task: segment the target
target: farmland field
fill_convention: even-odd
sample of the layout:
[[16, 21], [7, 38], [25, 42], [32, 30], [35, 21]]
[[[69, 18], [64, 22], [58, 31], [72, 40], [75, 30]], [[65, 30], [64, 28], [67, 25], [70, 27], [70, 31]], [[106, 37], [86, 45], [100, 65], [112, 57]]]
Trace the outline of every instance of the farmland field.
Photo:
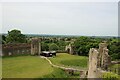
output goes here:
[[[72, 77], [74, 76], [70, 76], [63, 71], [63, 70], [56, 68], [52, 67], [46, 60], [41, 58], [38, 56], [18, 56], [16, 57], [4, 57], [2, 61], [2, 77], [5, 78], [42, 78], [46, 77], [50, 78], [54, 77], [52, 78], [65, 78]], [[78, 67], [82, 68], [86, 68], [87, 66], [87, 59], [86, 57], [78, 56], [71, 55], [63, 53], [61, 54], [58, 53], [56, 57], [52, 58], [48, 58], [53, 62], [53, 64], [68, 66], [73, 67], [79, 68]], [[79, 77], [79, 75], [75, 76], [73, 77]]]

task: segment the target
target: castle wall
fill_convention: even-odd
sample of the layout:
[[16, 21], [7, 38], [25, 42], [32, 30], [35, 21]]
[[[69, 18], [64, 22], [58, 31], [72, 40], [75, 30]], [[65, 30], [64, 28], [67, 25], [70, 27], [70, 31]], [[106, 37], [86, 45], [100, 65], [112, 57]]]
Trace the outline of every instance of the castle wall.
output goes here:
[[97, 78], [97, 68], [98, 56], [99, 52], [96, 50], [97, 49], [91, 48], [89, 52], [89, 63], [88, 74], [88, 78]]
[[73, 55], [74, 53], [73, 46], [70, 44], [65, 47], [65, 51], [68, 52], [68, 53]]
[[31, 41], [31, 55], [40, 55], [41, 53], [41, 45], [40, 41], [42, 41], [38, 38], [33, 38]]
[[31, 44], [25, 43], [18, 43], [20, 44], [16, 43], [18, 44], [3, 44], [2, 47], [2, 56], [8, 56], [17, 55], [26, 54], [30, 54], [31, 52]]
[[111, 63], [111, 60], [109, 55], [108, 54], [107, 44], [105, 43], [100, 43], [99, 45], [99, 49], [91, 48], [89, 52], [89, 59], [88, 74], [88, 78], [99, 78], [103, 72], [104, 73], [106, 70], [107, 72], [108, 67]]
[[36, 55], [40, 55], [41, 51], [41, 46], [40, 39], [36, 38], [33, 38], [31, 42], [32, 43], [18, 43], [14, 44], [16, 43], [7, 44], [3, 44], [2, 47], [2, 51], [1, 49], [2, 53], [1, 55], [0, 53], [0, 56], [11, 56], [16, 55], [27, 54]]

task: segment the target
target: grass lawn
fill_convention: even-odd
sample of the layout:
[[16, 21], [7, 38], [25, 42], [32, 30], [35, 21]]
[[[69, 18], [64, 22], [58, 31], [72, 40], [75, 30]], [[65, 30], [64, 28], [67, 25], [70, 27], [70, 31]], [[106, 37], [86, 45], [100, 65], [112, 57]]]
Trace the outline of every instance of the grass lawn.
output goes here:
[[53, 72], [53, 69], [46, 60], [39, 58], [41, 57], [35, 56], [20, 56], [18, 57], [9, 57], [3, 58], [2, 63], [3, 67], [2, 65], [2, 73], [3, 73], [2, 77], [5, 78], [39, 78], [45, 75], [49, 74]]
[[64, 53], [58, 53], [56, 57], [52, 58], [49, 58], [52, 62], [54, 64], [63, 66], [76, 68], [81, 69], [86, 69], [87, 67], [88, 57], [82, 56], [72, 55]]
[[[38, 56], [17, 56], [15, 57], [4, 57], [2, 60], [2, 77], [5, 78], [63, 78], [78, 77], [79, 79], [79, 73], [78, 73], [73, 76], [71, 76], [66, 73], [62, 70], [57, 68], [52, 67], [46, 60], [41, 58]], [[49, 58], [54, 64], [61, 65], [76, 67], [85, 68], [87, 67], [87, 57], [78, 56], [66, 54], [64, 53], [60, 54], [58, 53], [56, 57], [52, 58]]]
[[45, 75], [41, 78], [80, 78], [80, 72], [76, 72], [72, 75], [68, 74], [64, 71], [62, 69], [54, 68], [54, 71], [51, 73], [47, 75]]
[[2, 77], [2, 57], [0, 55], [0, 80]]

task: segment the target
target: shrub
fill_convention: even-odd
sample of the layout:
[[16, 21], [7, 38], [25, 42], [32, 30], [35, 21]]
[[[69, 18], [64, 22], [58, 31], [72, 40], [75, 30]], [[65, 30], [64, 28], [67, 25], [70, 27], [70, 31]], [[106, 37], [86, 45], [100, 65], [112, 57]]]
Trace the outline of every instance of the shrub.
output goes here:
[[114, 73], [110, 72], [107, 72], [102, 74], [102, 78], [106, 80], [119, 80], [120, 78], [120, 76]]

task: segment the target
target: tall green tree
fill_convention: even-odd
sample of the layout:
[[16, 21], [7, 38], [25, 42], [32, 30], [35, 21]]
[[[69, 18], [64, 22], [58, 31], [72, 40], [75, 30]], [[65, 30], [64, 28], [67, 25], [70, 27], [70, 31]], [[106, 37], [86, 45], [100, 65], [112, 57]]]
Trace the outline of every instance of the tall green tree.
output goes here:
[[49, 45], [49, 50], [58, 50], [59, 48], [57, 44], [53, 43]]
[[8, 35], [6, 37], [6, 42], [9, 43], [23, 43], [27, 42], [26, 37], [25, 35], [21, 34], [21, 31], [19, 30], [13, 29], [15, 30], [8, 31]]
[[112, 60], [119, 59], [120, 59], [120, 41], [117, 39], [112, 39], [109, 43], [108, 50], [109, 48], [109, 53], [112, 58]]
[[48, 44], [43, 42], [42, 45], [42, 51], [48, 51], [49, 49], [49, 48]]
[[98, 41], [94, 39], [96, 38], [93, 38], [81, 36], [81, 37], [78, 38], [74, 43], [75, 50], [79, 56], [80, 55], [87, 56], [89, 52], [90, 48], [97, 48], [99, 43], [101, 42]]
[[0, 37], [2, 39], [0, 39], [2, 42], [2, 44], [5, 44], [6, 43], [6, 39], [5, 35], [2, 35], [2, 37]]

